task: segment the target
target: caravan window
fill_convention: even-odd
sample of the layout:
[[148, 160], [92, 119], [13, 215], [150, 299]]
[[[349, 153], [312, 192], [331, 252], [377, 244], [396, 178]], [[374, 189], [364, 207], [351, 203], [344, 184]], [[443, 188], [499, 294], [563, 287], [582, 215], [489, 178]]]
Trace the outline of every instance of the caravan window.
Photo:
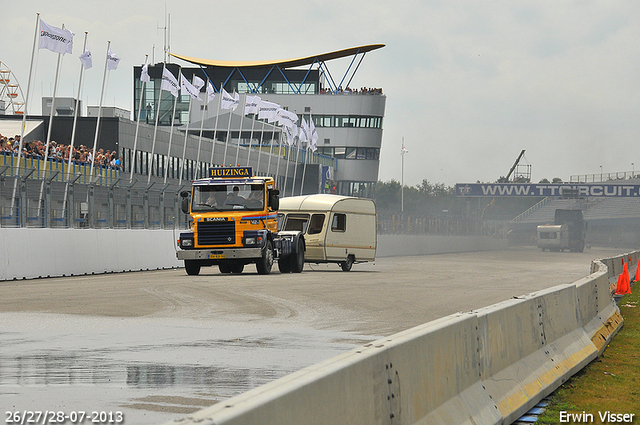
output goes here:
[[335, 232], [342, 232], [346, 231], [346, 214], [335, 213], [333, 217], [332, 223], [331, 230]]
[[322, 232], [325, 216], [324, 214], [313, 214], [311, 218], [308, 230], [308, 234], [317, 234]]
[[304, 234], [306, 231], [309, 220], [309, 214], [289, 214], [286, 218], [285, 226], [284, 231], [300, 231]]

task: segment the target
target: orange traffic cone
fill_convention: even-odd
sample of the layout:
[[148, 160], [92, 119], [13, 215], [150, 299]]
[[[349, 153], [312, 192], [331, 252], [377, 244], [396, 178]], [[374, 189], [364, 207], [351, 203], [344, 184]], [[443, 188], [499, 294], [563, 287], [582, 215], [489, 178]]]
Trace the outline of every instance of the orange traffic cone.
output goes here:
[[634, 280], [634, 282], [638, 282], [640, 278], [640, 260], [639, 260], [637, 265], [636, 272]]
[[616, 295], [622, 295], [631, 293], [630, 288], [630, 282], [629, 278], [628, 267], [626, 263], [623, 269], [623, 273], [619, 276], [616, 291]]

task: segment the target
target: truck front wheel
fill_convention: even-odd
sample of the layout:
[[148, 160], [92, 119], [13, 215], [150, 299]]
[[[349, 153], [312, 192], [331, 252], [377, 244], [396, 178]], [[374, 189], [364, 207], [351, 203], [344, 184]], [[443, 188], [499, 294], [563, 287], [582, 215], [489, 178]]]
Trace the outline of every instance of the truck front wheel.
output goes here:
[[200, 271], [201, 267], [196, 261], [192, 260], [185, 260], [185, 269], [187, 274], [190, 275], [198, 275]]
[[274, 260], [273, 250], [271, 241], [267, 240], [265, 247], [262, 252], [262, 256], [260, 260], [256, 263], [256, 267], [258, 274], [265, 275], [270, 274]]

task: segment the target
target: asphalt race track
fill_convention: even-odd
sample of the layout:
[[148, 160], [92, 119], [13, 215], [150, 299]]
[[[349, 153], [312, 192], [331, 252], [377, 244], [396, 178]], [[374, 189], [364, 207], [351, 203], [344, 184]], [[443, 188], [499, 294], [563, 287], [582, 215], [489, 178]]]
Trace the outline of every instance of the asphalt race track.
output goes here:
[[623, 249], [593, 248], [581, 253], [550, 253], [527, 247], [494, 252], [382, 258], [373, 263], [354, 265], [352, 272], [342, 272], [337, 265], [306, 265], [302, 274], [257, 275], [254, 266], [247, 266], [241, 275], [221, 275], [216, 268], [203, 268], [200, 276], [187, 276], [184, 269], [0, 282], [0, 405], [6, 420], [8, 411], [122, 412], [127, 424], [158, 424], [189, 413], [365, 343], [456, 312], [477, 309], [516, 296], [575, 281], [589, 274], [590, 260], [624, 253]]

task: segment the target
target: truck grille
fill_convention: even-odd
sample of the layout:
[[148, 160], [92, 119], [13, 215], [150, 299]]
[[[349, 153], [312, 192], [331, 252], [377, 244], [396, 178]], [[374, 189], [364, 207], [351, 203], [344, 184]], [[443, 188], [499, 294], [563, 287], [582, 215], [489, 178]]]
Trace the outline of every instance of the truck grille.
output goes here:
[[235, 221], [223, 221], [217, 222], [213, 221], [211, 222], [202, 222], [198, 223], [197, 229], [198, 245], [204, 246], [205, 245], [231, 245], [235, 244]]

